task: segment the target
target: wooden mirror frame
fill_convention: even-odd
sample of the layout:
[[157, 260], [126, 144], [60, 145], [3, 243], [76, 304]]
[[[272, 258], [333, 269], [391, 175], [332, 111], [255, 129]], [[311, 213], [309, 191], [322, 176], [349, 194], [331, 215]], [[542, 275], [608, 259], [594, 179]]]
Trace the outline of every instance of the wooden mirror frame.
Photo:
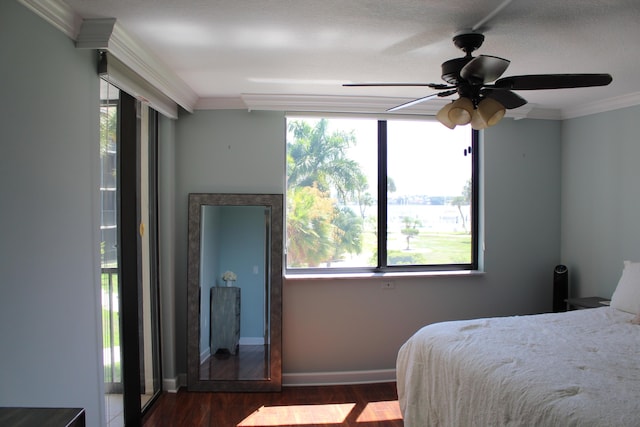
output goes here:
[[[187, 383], [189, 391], [280, 391], [282, 384], [282, 292], [283, 270], [283, 194], [260, 194], [190, 193], [188, 205], [188, 246], [187, 297]], [[200, 378], [200, 260], [201, 218], [202, 206], [263, 206], [271, 209], [270, 222], [270, 242], [269, 261], [270, 275], [270, 314], [269, 378], [252, 380], [204, 380]]]

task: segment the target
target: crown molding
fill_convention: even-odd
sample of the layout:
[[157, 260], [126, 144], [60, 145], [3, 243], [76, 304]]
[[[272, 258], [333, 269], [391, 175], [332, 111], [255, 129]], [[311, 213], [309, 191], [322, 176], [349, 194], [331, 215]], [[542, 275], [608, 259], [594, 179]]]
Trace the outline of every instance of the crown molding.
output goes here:
[[567, 119], [576, 118], [592, 114], [600, 113], [633, 106], [640, 105], [640, 92], [635, 92], [615, 97], [604, 99], [594, 102], [572, 108], [562, 109], [562, 119]]
[[[200, 99], [195, 109], [214, 109], [235, 108], [246, 108], [250, 110], [267, 110], [309, 112], [343, 113], [380, 114], [399, 115], [422, 115], [435, 116], [438, 111], [450, 101], [441, 99], [434, 99], [395, 113], [387, 113], [387, 109], [411, 100], [406, 98], [385, 97], [349, 96], [308, 95], [242, 94], [233, 104], [228, 97], [225, 103], [217, 102], [215, 98]], [[505, 117], [516, 119], [536, 119], [561, 120], [560, 110], [539, 108], [534, 104], [527, 104], [516, 109], [507, 110]]]
[[[237, 109], [291, 111], [308, 112], [382, 114], [397, 115], [434, 115], [449, 101], [437, 99], [413, 106], [399, 113], [386, 113], [388, 108], [410, 101], [406, 98], [354, 96], [308, 95], [256, 94], [243, 94], [236, 98], [202, 98], [198, 100], [195, 109]], [[530, 103], [515, 109], [507, 110], [505, 117], [515, 119], [562, 120], [634, 106], [640, 104], [640, 92], [588, 103], [575, 108], [563, 109], [543, 108], [536, 104]]]
[[116, 18], [98, 18], [94, 19], [83, 19], [80, 30], [76, 38], [76, 47], [83, 49], [108, 49], [110, 39], [112, 35], [114, 26], [116, 22]]
[[154, 55], [132, 36], [120, 25], [116, 21], [109, 43], [108, 51], [118, 59], [147, 81], [153, 86], [170, 98], [187, 111], [192, 112], [198, 99], [197, 94], [172, 71]]
[[[390, 108], [408, 101], [404, 98], [386, 97], [360, 96], [307, 95], [266, 94], [242, 94], [240, 97], [249, 110], [268, 110], [314, 112], [370, 113], [384, 113]], [[443, 100], [433, 100], [433, 101], [416, 105], [403, 111], [404, 114], [434, 115], [448, 102]]]
[[[181, 79], [161, 61], [115, 21], [112, 26], [112, 31], [108, 36], [108, 40], [100, 40], [100, 36], [104, 38], [109, 19], [91, 19], [83, 20], [72, 8], [62, 1], [58, 0], [18, 0], [24, 5], [75, 41], [79, 48], [96, 48], [99, 43], [115, 57], [154, 87], [186, 110], [192, 112], [198, 99], [197, 94]], [[83, 24], [88, 29], [83, 29], [84, 36], [79, 42], [78, 37]], [[86, 41], [86, 33], [98, 37], [94, 40]]]
[[240, 109], [248, 109], [248, 107], [241, 97], [218, 97], [214, 98], [200, 98], [196, 103], [194, 107], [195, 110], [218, 110], [223, 109], [227, 110]]

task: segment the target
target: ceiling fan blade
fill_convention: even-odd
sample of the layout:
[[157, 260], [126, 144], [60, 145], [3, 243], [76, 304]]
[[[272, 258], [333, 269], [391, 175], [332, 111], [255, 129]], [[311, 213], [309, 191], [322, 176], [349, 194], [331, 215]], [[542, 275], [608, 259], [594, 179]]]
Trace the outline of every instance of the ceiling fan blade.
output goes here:
[[388, 109], [387, 112], [392, 112], [412, 106], [429, 100], [438, 97], [446, 97], [451, 95], [457, 92], [457, 88], [452, 90], [448, 90], [444, 92], [436, 93], [428, 95], [424, 97], [413, 100]]
[[480, 55], [467, 63], [460, 71], [460, 76], [464, 79], [475, 84], [484, 84], [498, 79], [506, 70], [510, 63], [510, 61], [503, 58], [487, 55]]
[[527, 102], [526, 100], [515, 93], [509, 90], [503, 89], [482, 89], [481, 94], [486, 97], [491, 98], [499, 102], [507, 109], [514, 109], [526, 104]]
[[410, 86], [419, 87], [429, 87], [433, 89], [439, 90], [446, 89], [451, 89], [455, 87], [453, 86], [437, 83], [346, 83], [342, 85], [345, 87], [412, 87]]
[[557, 89], [602, 86], [608, 85], [612, 80], [611, 75], [607, 74], [548, 74], [544, 75], [529, 75], [511, 76], [499, 79], [495, 82], [493, 86], [500, 89], [523, 90]]

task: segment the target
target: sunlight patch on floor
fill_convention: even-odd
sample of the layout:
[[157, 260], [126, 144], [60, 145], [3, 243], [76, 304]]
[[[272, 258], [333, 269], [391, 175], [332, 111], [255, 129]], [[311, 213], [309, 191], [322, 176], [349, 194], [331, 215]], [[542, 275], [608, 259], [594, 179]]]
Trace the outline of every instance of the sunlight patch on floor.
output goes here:
[[238, 424], [239, 427], [250, 426], [271, 426], [294, 425], [323, 424], [340, 424], [344, 422], [346, 418], [355, 406], [355, 403], [345, 403], [343, 404], [298, 405], [285, 406], [261, 407]]
[[372, 402], [368, 403], [362, 413], [357, 417], [357, 422], [372, 422], [396, 420], [402, 419], [402, 417], [398, 401], [394, 400], [395, 401], [388, 401]]

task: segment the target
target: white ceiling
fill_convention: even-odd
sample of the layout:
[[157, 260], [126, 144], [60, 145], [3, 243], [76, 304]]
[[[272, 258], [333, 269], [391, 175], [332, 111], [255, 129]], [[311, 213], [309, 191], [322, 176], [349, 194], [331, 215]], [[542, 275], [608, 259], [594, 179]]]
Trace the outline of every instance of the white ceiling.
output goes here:
[[440, 82], [440, 64], [446, 60], [464, 55], [452, 43], [451, 38], [457, 31], [477, 27], [486, 35], [485, 43], [475, 54], [495, 55], [512, 61], [504, 75], [555, 73], [611, 73], [614, 82], [606, 87], [518, 92], [530, 103], [521, 109], [550, 109], [569, 115], [577, 108], [622, 98], [640, 100], [640, 0], [283, 0], [64, 0], [82, 18], [114, 17], [121, 26], [154, 54], [197, 94], [199, 105], [215, 105], [217, 101], [240, 100], [243, 95], [267, 97], [284, 95], [329, 96], [333, 102], [364, 96], [382, 100], [380, 110], [394, 106], [400, 100], [421, 97], [433, 92], [430, 88], [344, 88], [342, 82]]

